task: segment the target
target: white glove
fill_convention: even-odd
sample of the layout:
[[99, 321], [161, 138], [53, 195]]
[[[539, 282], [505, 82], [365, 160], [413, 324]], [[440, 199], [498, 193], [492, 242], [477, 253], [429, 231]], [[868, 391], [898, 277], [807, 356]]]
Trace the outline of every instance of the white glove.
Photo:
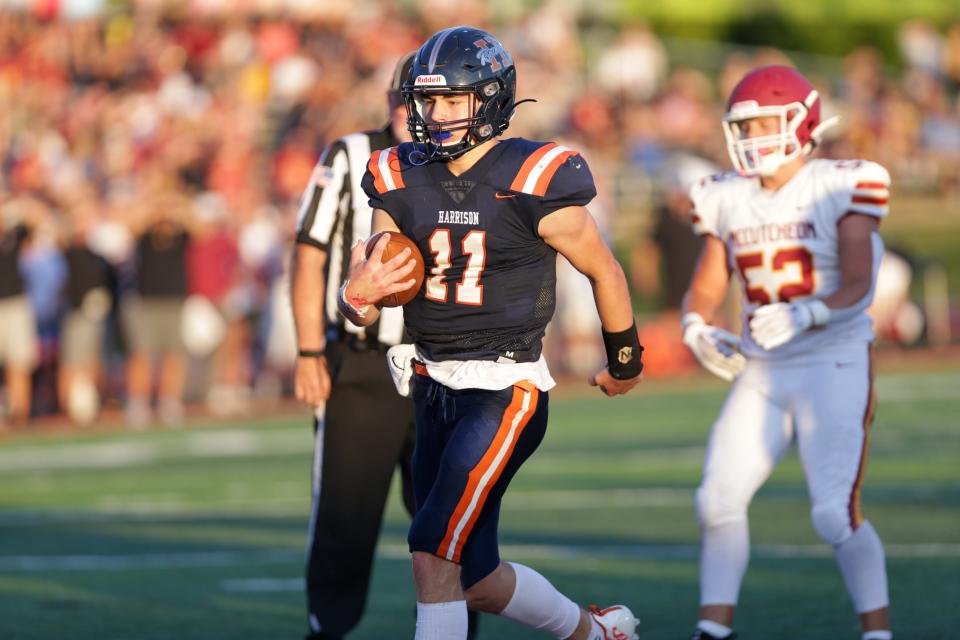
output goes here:
[[410, 383], [414, 370], [413, 361], [416, 355], [416, 350], [414, 344], [399, 344], [388, 349], [386, 356], [388, 367], [398, 393], [404, 397], [410, 396]]
[[761, 306], [754, 311], [749, 326], [753, 338], [764, 350], [770, 350], [786, 343], [810, 328], [826, 324], [830, 317], [830, 309], [820, 300], [811, 299], [790, 303], [776, 303]]
[[683, 334], [683, 342], [688, 346], [702, 366], [712, 373], [725, 380], [732, 381], [744, 368], [746, 362], [744, 357], [739, 351], [740, 341], [739, 337], [723, 329], [707, 324], [700, 314], [690, 312], [684, 315], [682, 320]]

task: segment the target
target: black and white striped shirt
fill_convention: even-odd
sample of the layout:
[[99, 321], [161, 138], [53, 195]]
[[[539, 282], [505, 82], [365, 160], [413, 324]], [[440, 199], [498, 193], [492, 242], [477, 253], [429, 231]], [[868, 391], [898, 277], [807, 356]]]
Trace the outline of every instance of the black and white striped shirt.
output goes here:
[[393, 345], [402, 341], [404, 328], [401, 308], [382, 308], [378, 322], [368, 328], [360, 327], [344, 319], [337, 311], [337, 298], [339, 289], [348, 271], [350, 259], [350, 249], [357, 240], [367, 238], [371, 233], [372, 210], [361, 186], [361, 181], [372, 151], [384, 149], [398, 144], [387, 125], [383, 130], [349, 134], [331, 144], [321, 155], [302, 197], [297, 223], [297, 242], [312, 245], [327, 252], [325, 271], [325, 298], [324, 309], [328, 334], [339, 329], [346, 333], [369, 339], [375, 338], [383, 344]]

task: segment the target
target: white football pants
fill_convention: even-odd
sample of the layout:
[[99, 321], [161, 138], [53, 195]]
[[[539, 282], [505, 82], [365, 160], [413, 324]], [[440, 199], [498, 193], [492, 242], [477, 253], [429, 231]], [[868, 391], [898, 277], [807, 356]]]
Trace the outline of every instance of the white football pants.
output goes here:
[[706, 451], [702, 483], [697, 492], [697, 513], [701, 531], [701, 604], [735, 605], [749, 558], [748, 504], [796, 438], [812, 504], [811, 515], [817, 534], [835, 548], [836, 557], [858, 613], [888, 606], [884, 551], [875, 530], [864, 521], [860, 508], [860, 489], [867, 458], [869, 428], [874, 407], [870, 346], [862, 342], [839, 349], [782, 361], [749, 360], [742, 374], [737, 378], [712, 429]]

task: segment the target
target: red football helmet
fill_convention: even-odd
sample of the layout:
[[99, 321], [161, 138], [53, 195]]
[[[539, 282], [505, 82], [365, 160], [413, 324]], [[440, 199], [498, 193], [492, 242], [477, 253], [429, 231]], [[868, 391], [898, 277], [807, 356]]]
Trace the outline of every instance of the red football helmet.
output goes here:
[[[819, 95], [811, 83], [798, 71], [787, 66], [771, 65], [755, 69], [746, 74], [733, 90], [722, 121], [729, 154], [734, 166], [741, 174], [770, 176], [782, 165], [798, 157], [812, 152], [824, 130], [835, 123], [838, 118], [831, 118], [821, 123], [821, 108]], [[780, 119], [779, 133], [747, 138], [739, 124], [749, 119], [770, 116]]]

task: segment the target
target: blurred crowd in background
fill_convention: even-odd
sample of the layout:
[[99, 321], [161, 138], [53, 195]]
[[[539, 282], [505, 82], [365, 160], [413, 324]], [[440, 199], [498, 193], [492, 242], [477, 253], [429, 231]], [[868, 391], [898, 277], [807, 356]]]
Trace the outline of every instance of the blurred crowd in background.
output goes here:
[[[591, 165], [601, 193], [591, 208], [622, 257], [641, 307], [651, 372], [679, 372], [693, 368], [680, 342], [675, 313], [699, 248], [687, 225], [686, 187], [701, 176], [729, 167], [719, 124], [725, 96], [748, 68], [767, 63], [798, 63], [820, 89], [829, 115], [840, 115], [843, 123], [825, 145], [827, 157], [865, 157], [885, 164], [893, 175], [895, 195], [917, 193], [956, 203], [960, 189], [960, 22], [945, 29], [919, 20], [902, 24], [897, 34], [902, 64], [892, 71], [877, 51], [861, 46], [817, 69], [808, 69], [787, 52], [715, 43], [709, 69], [674, 62], [663, 39], [645, 25], [583, 25], [565, 3], [548, 2], [502, 25], [480, 2], [416, 3], [401, 13], [389, 3], [291, 2], [281, 11], [244, 10], [245, 2], [140, 3], [113, 12], [91, 1], [8, 3], [0, 12], [0, 362], [4, 370], [3, 413], [9, 423], [64, 411], [78, 422], [91, 422], [101, 406], [122, 408], [129, 425], [180, 424], [185, 402], [221, 415], [247, 412], [253, 399], [282, 397], [288, 390], [295, 348], [285, 277], [297, 206], [321, 149], [341, 134], [380, 126], [386, 119], [385, 87], [396, 60], [436, 30], [456, 23], [483, 26], [495, 33], [512, 53], [518, 68], [518, 97], [538, 99], [519, 108], [509, 134], [561, 141], [581, 151]], [[547, 343], [557, 370], [591, 371], [601, 354], [586, 282], [564, 270], [557, 321]], [[880, 336], [900, 343], [923, 340], [923, 317], [902, 318], [893, 302]], [[892, 255], [893, 272], [909, 279], [910, 262]]]

